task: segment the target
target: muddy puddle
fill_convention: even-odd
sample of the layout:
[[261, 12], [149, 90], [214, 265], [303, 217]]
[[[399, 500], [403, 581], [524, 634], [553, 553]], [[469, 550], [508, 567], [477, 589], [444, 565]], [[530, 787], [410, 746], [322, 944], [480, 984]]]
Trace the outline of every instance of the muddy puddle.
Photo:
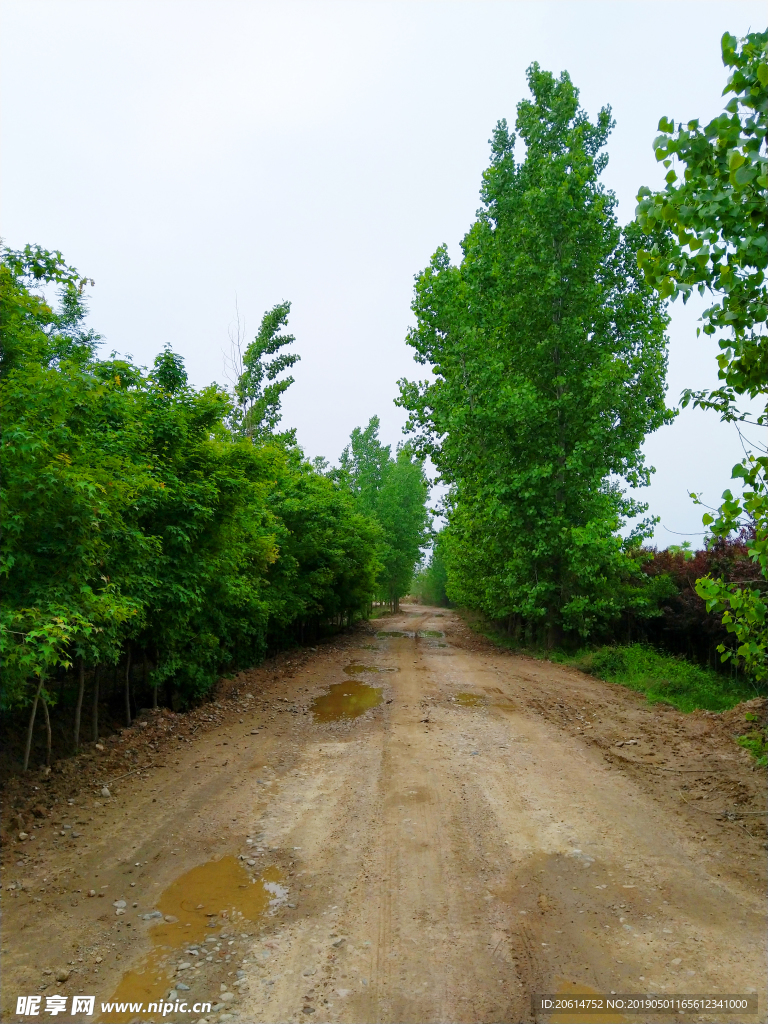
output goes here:
[[415, 632], [399, 631], [379, 631], [376, 637], [385, 638], [406, 638], [415, 639]]
[[421, 630], [417, 633], [419, 638], [433, 638], [438, 639], [443, 638], [444, 634], [443, 632], [435, 630]]
[[316, 697], [312, 703], [312, 713], [318, 722], [329, 722], [357, 717], [382, 703], [382, 690], [352, 679], [348, 681], [332, 685], [326, 693]]
[[464, 707], [484, 706], [486, 702], [485, 698], [481, 695], [469, 692], [462, 692], [454, 695], [452, 699], [456, 703]]
[[[225, 925], [234, 925], [238, 931], [255, 924], [287, 895], [280, 868], [268, 866], [259, 877], [252, 878], [236, 857], [229, 856], [193, 868], [174, 881], [157, 900], [155, 912], [162, 914], [147, 932], [153, 947], [140, 968], [126, 972], [111, 997], [112, 1002], [150, 1003], [165, 999], [176, 981], [189, 986], [189, 992], [182, 988], [180, 997], [209, 1001], [216, 993], [199, 990], [195, 983], [195, 965], [222, 960], [228, 947], [220, 932]], [[135, 1013], [104, 1015], [107, 1021], [129, 1021]], [[184, 973], [175, 975], [175, 963], [180, 960], [191, 965]], [[157, 1014], [149, 1013], [147, 1019], [155, 1019]]]

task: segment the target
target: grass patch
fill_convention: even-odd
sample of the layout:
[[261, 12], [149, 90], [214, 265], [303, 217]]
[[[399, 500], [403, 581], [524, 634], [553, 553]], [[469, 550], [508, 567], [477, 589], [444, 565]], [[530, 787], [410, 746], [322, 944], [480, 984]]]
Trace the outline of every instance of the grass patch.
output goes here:
[[760, 726], [759, 716], [750, 712], [746, 714], [745, 719], [748, 722], [756, 723], [751, 731], [737, 738], [737, 744], [747, 749], [760, 767], [768, 767], [768, 738], [764, 721]]
[[681, 658], [659, 652], [647, 645], [636, 644], [624, 646], [606, 646], [593, 650], [579, 652], [575, 656], [553, 655], [552, 660], [571, 665], [598, 678], [625, 686], [636, 691], [644, 693], [650, 703], [667, 703], [684, 712], [702, 709], [718, 712], [727, 710], [758, 695], [756, 688], [742, 678], [735, 678], [700, 667]]

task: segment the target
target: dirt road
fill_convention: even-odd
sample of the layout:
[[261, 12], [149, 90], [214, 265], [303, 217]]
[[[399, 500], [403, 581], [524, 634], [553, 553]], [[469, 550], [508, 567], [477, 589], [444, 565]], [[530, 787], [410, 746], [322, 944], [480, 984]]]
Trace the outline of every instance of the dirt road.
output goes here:
[[134, 755], [138, 770], [109, 784], [109, 797], [92, 786], [39, 810], [33, 837], [4, 846], [3, 1020], [30, 1020], [14, 1013], [17, 995], [96, 994], [96, 1014], [55, 1019], [160, 1019], [160, 1013], [98, 1013], [102, 1001], [211, 1001], [211, 1012], [169, 1012], [164, 1020], [403, 1022], [641, 1021], [644, 1016], [533, 1016], [531, 993], [651, 993], [702, 994], [759, 992], [759, 1015], [693, 1014], [705, 1021], [765, 1020], [765, 835], [762, 781], [718, 717], [649, 707], [638, 695], [555, 665], [499, 651], [470, 633], [454, 612], [412, 606], [327, 644], [238, 676], [218, 702], [191, 716], [152, 716], [112, 741]]

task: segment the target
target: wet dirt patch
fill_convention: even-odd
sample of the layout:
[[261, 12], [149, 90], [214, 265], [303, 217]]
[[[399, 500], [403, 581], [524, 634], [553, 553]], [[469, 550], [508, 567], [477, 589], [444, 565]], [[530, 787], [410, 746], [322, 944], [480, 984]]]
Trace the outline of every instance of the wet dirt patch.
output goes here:
[[356, 718], [382, 703], [382, 690], [351, 679], [349, 681], [332, 685], [326, 693], [315, 698], [311, 705], [311, 709], [316, 721], [327, 722]]
[[485, 706], [486, 702], [485, 698], [481, 695], [469, 692], [456, 693], [452, 698], [453, 702], [465, 707]]
[[[192, 868], [173, 882], [157, 900], [157, 912], [164, 916], [148, 930], [153, 947], [140, 968], [126, 972], [111, 998], [113, 1002], [149, 1003], [163, 1000], [172, 986], [176, 967], [171, 961], [177, 959], [181, 950], [182, 961], [195, 966], [215, 949], [215, 944], [204, 942], [222, 920], [241, 926], [243, 922], [256, 923], [275, 905], [279, 903], [287, 890], [280, 884], [283, 876], [279, 868], [272, 866], [265, 869], [259, 877], [253, 878], [233, 855]], [[136, 1013], [112, 1013], [102, 1019], [116, 1022], [129, 1021]], [[178, 977], [179, 981], [193, 980], [186, 972]]]
[[344, 667], [345, 674], [352, 675], [356, 675], [366, 673], [378, 673], [382, 671], [378, 666], [368, 666], [361, 664], [351, 664]]

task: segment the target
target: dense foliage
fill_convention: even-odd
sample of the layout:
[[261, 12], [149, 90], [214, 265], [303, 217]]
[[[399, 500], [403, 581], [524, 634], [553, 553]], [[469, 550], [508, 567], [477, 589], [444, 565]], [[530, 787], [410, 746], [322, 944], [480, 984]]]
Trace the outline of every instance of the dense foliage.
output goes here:
[[[424, 517], [425, 483], [420, 465], [401, 453], [387, 472], [386, 505], [373, 517], [347, 484], [306, 461], [290, 433], [275, 433], [284, 381], [277, 379], [298, 357], [273, 354], [294, 339], [278, 334], [289, 313], [285, 304], [267, 313], [257, 337], [244, 354], [242, 371], [232, 397], [216, 385], [198, 391], [189, 385], [181, 358], [166, 348], [148, 372], [123, 358], [97, 358], [98, 337], [84, 329], [86, 282], [56, 254], [29, 247], [23, 252], [6, 252], [0, 266], [3, 337], [0, 389], [3, 421], [2, 562], [4, 596], [0, 634], [4, 667], [2, 699], [4, 708], [54, 703], [58, 692], [53, 683], [75, 666], [78, 680], [75, 737], [78, 741], [85, 680], [90, 680], [95, 707], [119, 664], [126, 720], [135, 712], [135, 685], [188, 702], [208, 691], [222, 668], [255, 663], [271, 645], [313, 637], [325, 624], [346, 622], [364, 613], [380, 587], [399, 588], [398, 540], [382, 545], [382, 529], [397, 523], [397, 506], [415, 473], [420, 512], [405, 500], [404, 519]], [[40, 286], [59, 286], [56, 308], [38, 292]]]
[[[666, 116], [658, 123], [661, 134], [654, 143], [657, 158], [668, 170], [665, 189], [655, 194], [645, 187], [638, 193], [637, 222], [655, 238], [655, 245], [638, 253], [647, 281], [657, 288], [660, 295], [687, 298], [695, 287], [703, 296], [708, 290], [716, 299], [703, 315], [703, 332], [719, 339], [718, 374], [722, 385], [713, 391], [685, 392], [683, 401], [719, 411], [723, 420], [741, 424], [750, 417], [737, 407], [746, 397], [759, 403], [754, 427], [764, 428], [768, 420], [768, 339], [764, 330], [768, 312], [768, 287], [764, 276], [768, 263], [768, 154], [765, 147], [768, 130], [768, 32], [755, 32], [740, 41], [726, 32], [721, 41], [723, 63], [732, 70], [723, 94], [733, 94], [723, 113], [702, 128], [698, 120], [676, 125]], [[728, 490], [714, 516], [706, 512], [702, 522], [722, 538], [747, 522], [753, 525], [748, 554], [762, 570], [762, 578], [748, 585], [730, 584], [721, 577], [703, 576], [696, 587], [711, 612], [722, 613], [723, 622], [736, 641], [735, 649], [724, 642], [719, 648], [723, 658], [737, 657], [757, 679], [768, 680], [768, 480], [768, 447], [751, 441], [740, 431], [747, 456], [733, 470], [733, 478], [743, 480], [743, 494], [735, 496]], [[672, 164], [682, 165], [682, 178]]]
[[726, 539], [714, 537], [700, 551], [673, 545], [665, 550], [653, 550], [643, 566], [644, 573], [654, 582], [658, 601], [658, 615], [636, 620], [630, 615], [617, 633], [619, 639], [634, 640], [641, 639], [659, 648], [684, 656], [691, 661], [714, 668], [719, 667], [720, 659], [718, 649], [730, 639], [721, 615], [711, 613], [704, 598], [698, 592], [697, 582], [706, 575], [715, 576], [728, 584], [738, 586], [753, 585], [760, 577], [760, 569], [748, 555], [752, 539], [752, 530], [744, 529], [737, 536]]
[[446, 606], [450, 603], [447, 591], [448, 581], [446, 551], [447, 533], [442, 529], [434, 538], [428, 557], [419, 568], [415, 576], [411, 591], [423, 604], [429, 605]]
[[355, 428], [340, 460], [341, 469], [340, 478], [353, 494], [357, 505], [365, 515], [379, 524], [381, 528], [377, 553], [382, 566], [377, 582], [376, 597], [398, 611], [400, 598], [409, 593], [415, 569], [428, 536], [429, 516], [426, 506], [429, 487], [422, 460], [415, 456], [409, 445], [401, 445], [393, 458], [390, 446], [383, 446], [378, 438], [380, 422], [378, 417], [372, 417], [365, 429]]
[[519, 103], [515, 128], [527, 150], [521, 163], [515, 159], [516, 138], [501, 121], [493, 134], [491, 165], [483, 176], [481, 211], [464, 239], [461, 265], [453, 266], [443, 246], [417, 280], [413, 308], [418, 323], [407, 338], [420, 362], [431, 366], [436, 379], [420, 383], [401, 381], [401, 404], [408, 408], [416, 450], [431, 457], [451, 491], [446, 502], [448, 597], [496, 619], [508, 618], [514, 629], [556, 645], [566, 632], [585, 637], [617, 620], [629, 605], [639, 613], [652, 605], [634, 552], [648, 527], [643, 522], [627, 541], [618, 536], [621, 523], [647, 509], [623, 493], [621, 480], [635, 486], [649, 482], [640, 446], [647, 434], [672, 418], [664, 403], [667, 317], [662, 302], [645, 282], [636, 264], [641, 233], [634, 224], [622, 230], [616, 221], [614, 197], [598, 180], [608, 158], [602, 151], [613, 123], [606, 107], [593, 124], [578, 106], [578, 92], [565, 72], [557, 79], [534, 64], [527, 75], [533, 98]]

